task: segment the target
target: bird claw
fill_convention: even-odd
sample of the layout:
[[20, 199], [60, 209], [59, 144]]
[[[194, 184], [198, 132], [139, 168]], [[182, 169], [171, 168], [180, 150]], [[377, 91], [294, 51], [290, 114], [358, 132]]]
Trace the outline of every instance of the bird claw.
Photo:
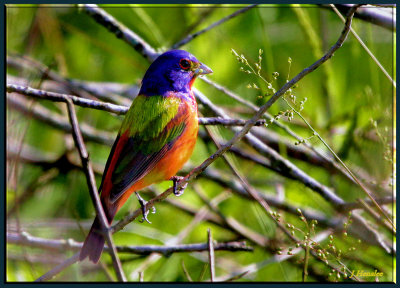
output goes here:
[[178, 182], [184, 179], [184, 177], [180, 176], [174, 176], [169, 179], [172, 181], [173, 181], [173, 191], [174, 195], [178, 197], [182, 195], [188, 184], [189, 183], [185, 183], [182, 187], [178, 188], [177, 187], [177, 182]]
[[[153, 223], [148, 220], [147, 216], [149, 213], [149, 212], [146, 208], [147, 201], [144, 200], [139, 194], [140, 193], [135, 192], [136, 195], [138, 199], [139, 203], [141, 207], [142, 215], [143, 215], [141, 220], [138, 221], [141, 223], [143, 223], [145, 221], [150, 224]], [[155, 212], [155, 206], [151, 207], [152, 213], [153, 215]]]

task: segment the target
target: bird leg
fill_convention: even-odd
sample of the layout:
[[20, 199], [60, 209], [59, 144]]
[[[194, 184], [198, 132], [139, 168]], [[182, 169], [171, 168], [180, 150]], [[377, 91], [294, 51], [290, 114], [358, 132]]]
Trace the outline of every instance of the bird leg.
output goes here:
[[[143, 216], [141, 220], [138, 221], [141, 223], [143, 223], [145, 221], [150, 224], [152, 223], [148, 220], [147, 216], [149, 212], [150, 211], [146, 211], [146, 207], [147, 201], [146, 201], [142, 198], [138, 192], [135, 192], [136, 195], [138, 199], [139, 203], [141, 207], [142, 214]], [[153, 215], [156, 211], [156, 210], [154, 206], [150, 208], [152, 209], [152, 211]]]
[[182, 195], [188, 184], [189, 183], [185, 183], [182, 187], [178, 189], [177, 186], [177, 182], [178, 182], [184, 179], [184, 177], [180, 176], [174, 176], [169, 179], [172, 181], [173, 181], [173, 192], [176, 197], [177, 195], [177, 197]]

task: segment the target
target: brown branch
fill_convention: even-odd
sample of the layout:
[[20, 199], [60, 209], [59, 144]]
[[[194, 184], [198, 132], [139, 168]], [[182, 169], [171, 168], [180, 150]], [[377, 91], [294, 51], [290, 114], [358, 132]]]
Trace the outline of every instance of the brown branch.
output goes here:
[[172, 46], [171, 49], [177, 49], [186, 44], [195, 38], [204, 33], [221, 24], [245, 12], [257, 6], [259, 4], [252, 4], [233, 13], [217, 21], [204, 29], [192, 34], [190, 34]]

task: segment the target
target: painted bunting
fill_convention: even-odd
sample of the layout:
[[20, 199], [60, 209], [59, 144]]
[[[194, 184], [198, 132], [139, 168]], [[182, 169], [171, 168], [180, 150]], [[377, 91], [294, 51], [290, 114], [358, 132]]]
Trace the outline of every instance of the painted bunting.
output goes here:
[[[139, 94], [133, 101], [123, 121], [107, 161], [99, 190], [101, 202], [108, 221], [110, 225], [118, 210], [123, 206], [132, 193], [140, 190], [154, 183], [166, 180], [173, 180], [176, 189], [176, 180], [175, 175], [192, 154], [197, 137], [198, 128], [197, 104], [191, 88], [197, 76], [204, 74], [212, 73], [211, 69], [201, 63], [191, 54], [182, 50], [171, 50], [160, 55], [150, 66], [144, 76]], [[101, 231], [100, 219], [96, 216], [80, 253], [80, 260], [86, 259], [87, 255], [92, 262], [97, 263], [101, 255], [105, 241]], [[143, 211], [143, 200], [138, 196]]]

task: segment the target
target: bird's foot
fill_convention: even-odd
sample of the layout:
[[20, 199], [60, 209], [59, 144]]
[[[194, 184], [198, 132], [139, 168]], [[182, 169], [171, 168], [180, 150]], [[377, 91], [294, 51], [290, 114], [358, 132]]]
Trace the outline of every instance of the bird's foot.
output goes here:
[[177, 187], [177, 183], [185, 178], [181, 176], [174, 176], [169, 179], [172, 181], [173, 181], [173, 192], [176, 197], [177, 195], [177, 197], [182, 195], [188, 184], [189, 183], [185, 183], [183, 186], [178, 189]]
[[[143, 216], [141, 220], [138, 221], [141, 223], [143, 223], [145, 221], [150, 224], [152, 223], [148, 220], [147, 216], [149, 212], [149, 211], [146, 210], [146, 207], [147, 201], [146, 201], [142, 198], [138, 192], [135, 192], [136, 195], [138, 199], [139, 203], [141, 207], [142, 214]], [[154, 214], [156, 211], [155, 206], [151, 207], [152, 214]]]

